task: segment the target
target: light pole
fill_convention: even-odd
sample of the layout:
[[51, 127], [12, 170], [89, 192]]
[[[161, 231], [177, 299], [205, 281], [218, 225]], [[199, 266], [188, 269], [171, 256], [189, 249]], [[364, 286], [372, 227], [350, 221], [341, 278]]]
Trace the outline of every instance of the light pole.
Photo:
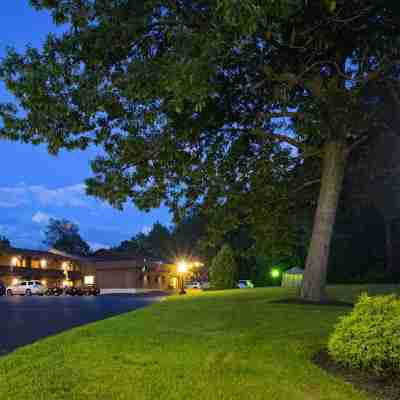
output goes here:
[[179, 276], [181, 282], [180, 285], [180, 289], [179, 294], [182, 295], [186, 294], [186, 292], [184, 286], [184, 275], [187, 271], [188, 269], [188, 265], [186, 261], [182, 260], [177, 264], [177, 268]]

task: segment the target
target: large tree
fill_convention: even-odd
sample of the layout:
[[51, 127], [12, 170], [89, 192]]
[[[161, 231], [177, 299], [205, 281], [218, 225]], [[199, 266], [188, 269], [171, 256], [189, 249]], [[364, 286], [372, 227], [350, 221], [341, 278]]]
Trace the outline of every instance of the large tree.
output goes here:
[[171, 232], [168, 227], [164, 226], [159, 222], [155, 222], [148, 232], [142, 232], [134, 236], [130, 240], [126, 240], [112, 250], [119, 252], [131, 252], [161, 260], [170, 260], [174, 253], [173, 249], [174, 245]]
[[159, 259], [167, 261], [174, 261], [180, 258], [202, 258], [201, 240], [206, 236], [206, 220], [197, 212], [193, 212], [169, 228], [157, 222], [146, 232], [142, 232], [137, 234], [130, 239], [122, 242], [112, 250], [119, 252], [131, 252], [141, 254], [145, 256]]
[[44, 233], [45, 237], [43, 243], [52, 248], [72, 254], [82, 256], [86, 256], [90, 254], [90, 246], [84, 241], [80, 235], [78, 225], [65, 219], [55, 219], [51, 218]]
[[321, 185], [302, 292], [303, 297], [318, 301], [323, 296], [332, 230], [347, 159], [350, 152], [367, 137], [382, 132], [378, 117], [379, 99], [367, 101], [365, 87], [373, 81], [385, 86], [397, 100], [399, 95], [397, 76], [400, 3], [396, 0], [150, 0], [30, 0], [37, 9], [50, 9], [57, 24], [66, 24], [66, 32], [59, 37], [49, 36], [41, 51], [29, 47], [23, 55], [10, 49], [1, 67], [1, 78], [16, 97], [18, 104], [2, 104], [0, 108], [3, 125], [0, 132], [2, 136], [31, 143], [47, 143], [50, 152], [56, 153], [61, 148], [84, 148], [93, 144], [103, 146], [104, 152], [92, 164], [95, 176], [88, 181], [89, 192], [120, 208], [130, 198], [142, 209], [157, 207], [164, 201], [179, 216], [183, 210], [202, 204], [204, 208], [237, 206], [244, 219], [255, 218], [258, 209], [262, 217], [276, 221], [285, 213], [287, 200], [316, 180], [302, 182], [301, 187], [293, 190], [290, 182], [299, 169], [313, 172], [312, 158], [322, 158]]
[[10, 241], [6, 236], [2, 235], [0, 235], [0, 247], [9, 247], [11, 246], [11, 242]]

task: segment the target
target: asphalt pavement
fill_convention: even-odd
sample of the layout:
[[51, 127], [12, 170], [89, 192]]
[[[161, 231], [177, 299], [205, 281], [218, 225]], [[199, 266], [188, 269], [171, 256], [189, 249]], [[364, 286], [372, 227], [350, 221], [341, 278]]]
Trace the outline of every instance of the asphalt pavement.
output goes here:
[[161, 300], [164, 296], [160, 293], [152, 295], [108, 295], [93, 297], [64, 296], [58, 297], [46, 297], [6, 296], [0, 297], [0, 356], [10, 352], [17, 348], [34, 342], [39, 339], [65, 331], [75, 327], [103, 319], [140, 308]]

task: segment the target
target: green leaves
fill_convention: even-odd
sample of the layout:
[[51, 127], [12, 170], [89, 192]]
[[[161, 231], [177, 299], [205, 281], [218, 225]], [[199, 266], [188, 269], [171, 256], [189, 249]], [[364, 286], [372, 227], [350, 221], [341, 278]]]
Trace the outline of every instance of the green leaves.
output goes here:
[[337, 7], [337, 1], [335, 0], [324, 0], [325, 6], [328, 10], [330, 13], [334, 13]]
[[[314, 154], [333, 133], [356, 138], [364, 132], [371, 120], [364, 118], [361, 91], [363, 74], [371, 72], [372, 66], [362, 60], [379, 60], [399, 28], [392, 23], [391, 8], [375, 1], [373, 13], [357, 0], [343, 2], [290, 0], [235, 0], [171, 2], [150, 1], [31, 0], [36, 9], [49, 9], [56, 22], [68, 21], [65, 32], [61, 37], [50, 36], [41, 50], [28, 48], [21, 55], [11, 49], [0, 67], [1, 79], [16, 98], [19, 105], [0, 104], [0, 136], [32, 143], [45, 143], [53, 154], [62, 149], [83, 149], [91, 145], [102, 146], [104, 154], [92, 163], [94, 175], [88, 182], [89, 192], [120, 208], [129, 200], [145, 210], [165, 202], [178, 215], [201, 205], [208, 210], [239, 214], [235, 223], [240, 225], [242, 217], [255, 222], [260, 208], [269, 210], [262, 217], [273, 226], [294, 202], [288, 188], [309, 174], [297, 172], [300, 165], [310, 165], [310, 175], [319, 169], [303, 161], [306, 155]], [[273, 230], [258, 226], [257, 230], [271, 236]], [[353, 78], [347, 79], [349, 65], [354, 66]], [[381, 18], [369, 18], [379, 14]]]
[[212, 288], [217, 289], [230, 289], [234, 287], [237, 273], [237, 266], [234, 255], [233, 251], [229, 245], [224, 245], [220, 250], [213, 260], [209, 271], [209, 275], [210, 281]]
[[384, 373], [398, 371], [400, 367], [400, 338], [398, 334], [400, 327], [400, 300], [394, 296], [384, 296], [370, 297], [364, 293], [360, 299], [353, 311], [347, 316], [343, 317], [340, 322], [336, 325], [335, 330], [330, 339], [328, 344], [329, 352], [339, 363], [349, 367], [371, 370], [378, 374]]

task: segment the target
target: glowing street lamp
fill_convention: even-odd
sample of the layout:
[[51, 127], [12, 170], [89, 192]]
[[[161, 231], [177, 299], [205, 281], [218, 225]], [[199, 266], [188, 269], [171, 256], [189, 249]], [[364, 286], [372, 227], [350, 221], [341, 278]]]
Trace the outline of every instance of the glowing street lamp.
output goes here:
[[179, 262], [177, 266], [178, 266], [178, 271], [181, 275], [182, 274], [186, 273], [188, 269], [188, 265], [186, 261], [183, 260]]
[[280, 270], [278, 269], [272, 269], [271, 272], [271, 276], [274, 280], [275, 279], [279, 278], [280, 274]]
[[180, 279], [181, 281], [179, 294], [182, 295], [186, 294], [186, 292], [184, 288], [184, 275], [188, 270], [188, 264], [185, 260], [181, 260], [177, 265], [177, 270], [180, 276]]

